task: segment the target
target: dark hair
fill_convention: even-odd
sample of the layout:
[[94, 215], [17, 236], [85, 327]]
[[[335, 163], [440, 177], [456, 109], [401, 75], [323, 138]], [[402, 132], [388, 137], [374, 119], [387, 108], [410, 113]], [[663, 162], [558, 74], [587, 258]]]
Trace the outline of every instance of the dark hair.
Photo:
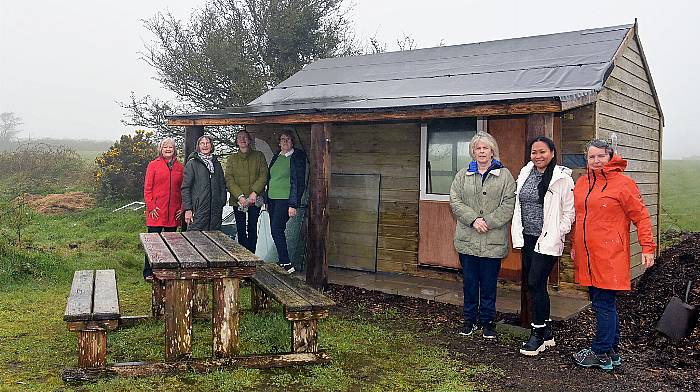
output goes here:
[[282, 137], [285, 136], [286, 136], [291, 139], [292, 145], [293, 147], [295, 144], [294, 138], [293, 131], [289, 129], [283, 129], [279, 135], [278, 138], [278, 143], [280, 142]]
[[592, 140], [586, 144], [585, 152], [587, 157], [587, 155], [590, 148], [590, 147], [594, 147], [599, 148], [605, 150], [608, 154], [611, 160], [614, 154], [614, 149], [610, 144], [609, 142], [603, 139], [594, 139]]
[[204, 135], [198, 138], [195, 146], [195, 150], [196, 152], [200, 152], [199, 146], [199, 142], [203, 139], [207, 139], [210, 143], [212, 147], [210, 153], [211, 154], [213, 154], [215, 151], [214, 145], [213, 141], [211, 137], [207, 135]]
[[[533, 146], [535, 142], [544, 142], [553, 153], [552, 159], [547, 166], [543, 174], [543, 176], [538, 186], [538, 190], [539, 202], [543, 204], [545, 196], [552, 178], [557, 159], [556, 152], [556, 148], [555, 144], [553, 140], [545, 136], [537, 136], [531, 140], [528, 144], [528, 151], [531, 151]], [[534, 167], [533, 170], [537, 170]]]

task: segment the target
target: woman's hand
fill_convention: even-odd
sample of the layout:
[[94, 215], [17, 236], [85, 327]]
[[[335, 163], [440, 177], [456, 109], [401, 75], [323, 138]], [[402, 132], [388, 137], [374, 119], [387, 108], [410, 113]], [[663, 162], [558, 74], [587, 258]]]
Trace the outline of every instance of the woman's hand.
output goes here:
[[572, 245], [570, 253], [571, 260], [575, 260], [575, 251]]
[[297, 209], [292, 207], [289, 207], [288, 209], [288, 213], [289, 217], [295, 217], [297, 214]]
[[159, 216], [158, 212], [159, 208], [157, 207], [155, 208], [149, 212], [149, 216], [154, 219], [157, 219]]
[[182, 210], [180, 209], [179, 208], [176, 212], [175, 216], [176, 220], [180, 221], [182, 214]]
[[238, 203], [243, 207], [248, 207], [248, 200], [244, 197], [246, 196], [241, 195], [238, 199]]
[[191, 210], [187, 210], [186, 212], [185, 210], [185, 223], [188, 224], [192, 223], [193, 221], [193, 213]]
[[481, 234], [486, 233], [489, 229], [488, 225], [487, 224], [484, 219], [480, 217], [476, 219], [472, 225], [475, 230], [479, 233]]
[[248, 199], [251, 205], [255, 205], [256, 203], [257, 198], [257, 194], [255, 192], [251, 192], [249, 199]]
[[642, 263], [644, 264], [645, 268], [649, 268], [653, 266], [655, 261], [654, 258], [654, 254], [650, 253], [642, 253], [641, 258], [642, 256]]

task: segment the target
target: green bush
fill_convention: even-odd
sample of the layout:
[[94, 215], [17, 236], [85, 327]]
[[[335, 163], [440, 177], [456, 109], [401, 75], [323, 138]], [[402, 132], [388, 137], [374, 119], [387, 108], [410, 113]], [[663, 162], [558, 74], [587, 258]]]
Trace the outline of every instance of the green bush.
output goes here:
[[37, 194], [60, 193], [82, 187], [86, 184], [89, 177], [86, 169], [84, 160], [74, 151], [68, 148], [43, 144], [23, 145], [13, 152], [0, 152], [0, 190], [0, 197], [12, 198], [25, 193]]
[[157, 155], [157, 149], [154, 143], [152, 133], [141, 130], [137, 130], [134, 136], [124, 134], [111, 148], [96, 159], [97, 168], [94, 174], [98, 189], [97, 194], [98, 198], [102, 200], [129, 199], [142, 200], [145, 174], [148, 163]]

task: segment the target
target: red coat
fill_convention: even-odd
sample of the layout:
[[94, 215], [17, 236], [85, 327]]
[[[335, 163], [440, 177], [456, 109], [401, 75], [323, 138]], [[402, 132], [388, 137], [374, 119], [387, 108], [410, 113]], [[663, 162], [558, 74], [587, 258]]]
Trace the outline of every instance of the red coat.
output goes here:
[[572, 239], [572, 245], [575, 255], [575, 282], [581, 285], [614, 290], [631, 290], [630, 274], [630, 222], [634, 223], [638, 230], [638, 237], [644, 253], [654, 253], [656, 246], [653, 237], [650, 216], [635, 182], [623, 173], [628, 163], [616, 154], [607, 165], [603, 169], [589, 170], [577, 180], [574, 190], [574, 204], [576, 212], [575, 230]]
[[[169, 168], [166, 161], [163, 157], [159, 157], [150, 162], [147, 168], [144, 186], [144, 200], [146, 204], [146, 226], [178, 227], [179, 223], [176, 218], [177, 211], [181, 209], [182, 202], [181, 191], [181, 186], [183, 178], [183, 165], [176, 160], [173, 163], [172, 168]], [[159, 208], [159, 218], [152, 218], [148, 213], [157, 207]]]

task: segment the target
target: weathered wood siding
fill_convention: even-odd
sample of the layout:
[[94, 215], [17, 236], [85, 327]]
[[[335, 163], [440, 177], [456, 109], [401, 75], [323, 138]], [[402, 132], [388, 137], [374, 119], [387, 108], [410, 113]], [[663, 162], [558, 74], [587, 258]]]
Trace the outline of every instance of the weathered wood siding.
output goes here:
[[[332, 133], [331, 154], [332, 173], [353, 174], [381, 174], [377, 253], [377, 271], [410, 273], [417, 271], [419, 179], [420, 163], [420, 123], [368, 123], [366, 124], [340, 124], [335, 126]], [[344, 217], [331, 215], [332, 227], [331, 236], [343, 236], [345, 232], [352, 232], [352, 226], [363, 223], [349, 220], [344, 225], [338, 224]], [[353, 238], [347, 235], [348, 240]]]
[[[646, 69], [636, 37], [630, 41], [598, 96], [596, 107], [597, 137], [609, 139], [613, 132], [617, 134], [618, 152], [628, 163], [626, 174], [637, 182], [651, 216], [654, 232], [658, 242], [659, 179], [662, 123], [647, 69]], [[632, 278], [639, 276], [644, 270], [640, 263], [641, 248], [637, 239], [636, 230], [633, 226], [631, 234], [631, 254]]]

